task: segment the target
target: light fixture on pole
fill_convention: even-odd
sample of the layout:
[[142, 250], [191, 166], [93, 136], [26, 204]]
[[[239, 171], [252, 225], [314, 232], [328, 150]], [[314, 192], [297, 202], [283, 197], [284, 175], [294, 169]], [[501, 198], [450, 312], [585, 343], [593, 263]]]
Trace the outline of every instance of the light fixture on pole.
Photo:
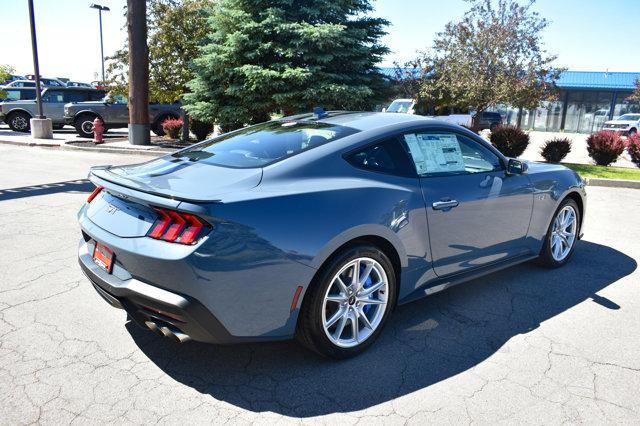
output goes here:
[[101, 59], [102, 75], [102, 84], [104, 84], [105, 80], [104, 52], [103, 47], [102, 21], [102, 12], [110, 11], [109, 7], [97, 4], [91, 4], [90, 7], [98, 10], [99, 14], [99, 20], [100, 42]]

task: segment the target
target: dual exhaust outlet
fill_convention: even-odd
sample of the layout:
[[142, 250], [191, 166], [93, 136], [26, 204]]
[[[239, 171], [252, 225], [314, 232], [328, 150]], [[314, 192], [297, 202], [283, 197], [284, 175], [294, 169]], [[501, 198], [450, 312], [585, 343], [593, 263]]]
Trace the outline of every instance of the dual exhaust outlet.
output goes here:
[[191, 337], [184, 333], [178, 330], [169, 328], [168, 326], [163, 325], [159, 325], [152, 321], [145, 321], [145, 325], [146, 325], [148, 329], [160, 335], [171, 339], [179, 343], [183, 343], [191, 340]]

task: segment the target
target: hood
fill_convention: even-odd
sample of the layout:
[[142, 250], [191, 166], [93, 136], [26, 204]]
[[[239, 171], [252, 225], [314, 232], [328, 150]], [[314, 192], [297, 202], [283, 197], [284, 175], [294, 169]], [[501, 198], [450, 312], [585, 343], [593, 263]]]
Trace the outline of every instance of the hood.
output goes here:
[[609, 120], [604, 123], [605, 125], [608, 124], [619, 124], [632, 125], [637, 123], [637, 120]]
[[117, 184], [126, 187], [144, 192], [174, 199], [196, 202], [202, 202], [219, 201], [222, 195], [249, 189], [256, 187], [262, 179], [262, 168], [233, 168], [218, 166], [171, 156], [166, 156], [148, 162], [134, 165], [92, 168], [90, 173], [100, 178]]

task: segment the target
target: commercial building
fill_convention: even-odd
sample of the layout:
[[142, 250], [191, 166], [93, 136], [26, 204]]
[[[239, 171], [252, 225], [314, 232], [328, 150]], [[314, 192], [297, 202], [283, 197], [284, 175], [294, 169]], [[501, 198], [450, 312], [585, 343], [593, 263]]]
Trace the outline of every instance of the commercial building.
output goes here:
[[[640, 72], [601, 72], [579, 71], [564, 71], [556, 83], [559, 90], [559, 95], [556, 101], [544, 101], [536, 110], [523, 110], [507, 106], [500, 106], [490, 109], [501, 113], [507, 123], [520, 126], [521, 128], [542, 131], [556, 131], [590, 133], [600, 129], [605, 121], [612, 119], [629, 112], [640, 112], [640, 103], [628, 101], [628, 97], [632, 94], [635, 88], [635, 81], [640, 78]], [[381, 68], [384, 74], [393, 79], [395, 75], [393, 68]]]
[[635, 81], [640, 78], [640, 73], [626, 72], [604, 72], [564, 71], [556, 83], [559, 89], [558, 100], [553, 102], [543, 102], [536, 110], [523, 110], [507, 107], [497, 108], [507, 122], [514, 125], [518, 124], [518, 114], [521, 113], [520, 128], [545, 131], [558, 131], [588, 133], [599, 130], [604, 122], [630, 112], [640, 112], [640, 103], [628, 101], [628, 97], [632, 94], [635, 88]]

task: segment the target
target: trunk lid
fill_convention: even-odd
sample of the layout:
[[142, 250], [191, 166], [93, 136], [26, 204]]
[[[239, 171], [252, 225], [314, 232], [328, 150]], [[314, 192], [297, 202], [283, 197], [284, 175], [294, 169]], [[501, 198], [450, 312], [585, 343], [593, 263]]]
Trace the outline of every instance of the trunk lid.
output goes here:
[[206, 202], [219, 201], [222, 195], [256, 187], [262, 179], [262, 168], [233, 168], [214, 165], [171, 156], [166, 156], [144, 163], [126, 166], [92, 168], [91, 173], [99, 178], [125, 187], [152, 194], [179, 200], [194, 202]]

